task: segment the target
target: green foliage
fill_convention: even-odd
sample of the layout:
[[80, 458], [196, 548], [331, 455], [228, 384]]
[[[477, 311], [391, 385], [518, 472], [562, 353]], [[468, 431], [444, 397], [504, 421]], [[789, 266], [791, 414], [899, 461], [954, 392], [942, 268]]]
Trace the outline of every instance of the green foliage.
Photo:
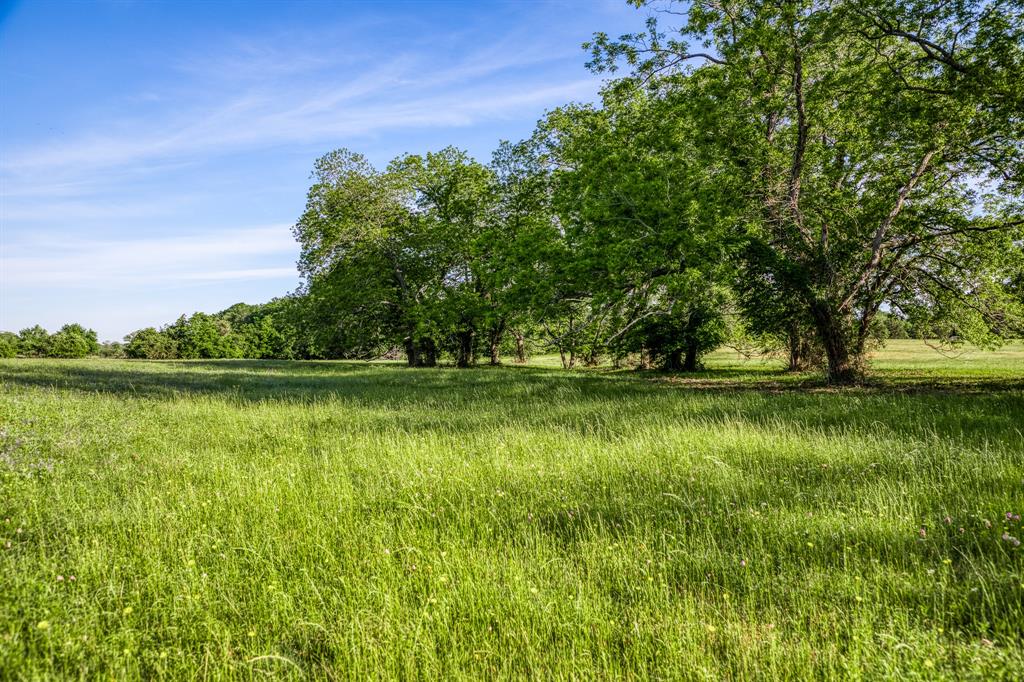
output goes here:
[[19, 354], [30, 357], [47, 357], [50, 352], [50, 335], [45, 329], [38, 325], [24, 329], [19, 332]]
[[127, 358], [136, 359], [173, 359], [178, 357], [178, 349], [176, 340], [167, 333], [159, 331], [152, 327], [148, 327], [134, 332], [125, 338], [124, 354]]
[[97, 354], [100, 348], [96, 332], [86, 328], [76, 323], [65, 325], [50, 338], [49, 354], [53, 357], [64, 358], [79, 358]]
[[19, 349], [19, 336], [11, 332], [0, 332], [0, 358], [12, 358], [17, 356]]
[[1018, 114], [1024, 75], [1023, 20], [1020, 4], [996, 2], [894, 3], [855, 2], [826, 5], [789, 2], [676, 5], [685, 22], [677, 33], [666, 34], [652, 18], [647, 33], [613, 40], [599, 33], [591, 44], [594, 69], [609, 70], [624, 61], [633, 73], [623, 82], [643, 84], [666, 97], [681, 96], [676, 125], [698, 130], [696, 151], [721, 192], [720, 214], [748, 239], [744, 278], [758, 282], [751, 308], [783, 306], [800, 326], [810, 321], [828, 356], [830, 380], [843, 383], [856, 378], [877, 311], [885, 304], [916, 324], [942, 320], [953, 325], [960, 337], [990, 345], [1022, 312], [1004, 288], [1011, 272], [1019, 271], [1022, 207], [1018, 172], [1024, 161], [1024, 124]]
[[122, 359], [127, 357], [124, 344], [117, 342], [108, 342], [110, 341], [101, 343], [98, 352], [99, 357], [114, 359]]
[[166, 328], [163, 332], [176, 343], [178, 357], [185, 359], [210, 359], [240, 357], [240, 350], [231, 335], [231, 328], [228, 322], [198, 311], [190, 317], [183, 315], [172, 325]]

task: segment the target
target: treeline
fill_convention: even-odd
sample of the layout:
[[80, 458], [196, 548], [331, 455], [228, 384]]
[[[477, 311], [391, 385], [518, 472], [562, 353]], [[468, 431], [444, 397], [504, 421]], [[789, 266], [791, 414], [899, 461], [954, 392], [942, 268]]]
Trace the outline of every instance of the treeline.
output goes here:
[[[148, 327], [129, 334], [122, 343], [110, 341], [99, 342], [95, 331], [76, 323], [68, 324], [52, 335], [39, 325], [16, 332], [0, 332], [0, 358], [73, 358], [96, 357], [131, 359], [342, 359], [380, 357], [405, 358], [402, 345], [381, 346], [371, 354], [354, 355], [339, 344], [320, 345], [327, 338], [321, 328], [307, 317], [311, 312], [310, 299], [301, 295], [292, 295], [263, 304], [238, 303], [223, 311], [212, 314], [197, 312], [160, 328]], [[949, 339], [950, 328], [917, 328], [898, 316], [880, 312], [871, 337], [879, 341], [891, 339]], [[511, 331], [503, 336], [496, 349], [495, 363], [505, 356], [515, 362], [526, 362], [530, 355], [558, 350], [534, 332]], [[741, 328], [734, 328], [724, 341], [741, 351], [764, 353], [781, 352], [782, 346], [764, 344], [765, 339], [750, 339]], [[613, 358], [620, 366], [628, 362], [650, 367], [650, 358], [637, 355]], [[436, 359], [454, 361], [457, 357], [449, 354]]]
[[77, 323], [65, 324], [59, 331], [51, 334], [39, 325], [24, 329], [20, 333], [0, 332], [0, 358], [12, 358], [18, 356], [31, 357], [78, 358], [94, 355], [99, 355], [103, 349], [97, 338], [96, 332]]

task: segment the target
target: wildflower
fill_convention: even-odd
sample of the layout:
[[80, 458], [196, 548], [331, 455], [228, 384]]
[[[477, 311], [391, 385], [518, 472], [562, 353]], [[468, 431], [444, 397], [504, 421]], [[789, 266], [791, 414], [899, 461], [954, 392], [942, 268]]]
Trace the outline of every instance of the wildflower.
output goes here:
[[990, 528], [992, 527], [992, 523], [988, 520], [986, 518], [983, 522], [986, 528]]
[[708, 624], [706, 627], [707, 631], [711, 634], [714, 634], [717, 630], [717, 628], [713, 625]]
[[946, 525], [950, 525], [952, 522], [951, 517], [947, 515], [948, 516], [945, 516], [943, 520]]
[[934, 667], [934, 663], [930, 659], [926, 659], [924, 662], [924, 666], [929, 669], [933, 668]]
[[69, 581], [71, 582], [75, 582], [76, 580], [76, 576], [74, 575], [70, 575], [69, 577]]
[[133, 612], [133, 607], [129, 606], [123, 609], [123, 615], [128, 616], [132, 614]]
[[49, 629], [51, 625], [49, 621], [44, 620], [39, 622], [38, 621], [37, 628], [40, 630], [45, 630]]
[[814, 543], [810, 542], [807, 542], [806, 545], [808, 548], [812, 548], [814, 547]]
[[994, 642], [993, 641], [986, 638], [981, 638], [981, 643], [983, 646], [990, 647], [994, 646]]
[[926, 538], [927, 536], [927, 532], [925, 528], [921, 527], [918, 532], [918, 535], [922, 538]]
[[57, 575], [56, 578], [57, 582], [63, 582], [64, 580], [64, 576], [62, 575]]
[[160, 655], [160, 659], [165, 659], [169, 656], [168, 655], [167, 651], [161, 651]]
[[257, 634], [255, 631], [251, 630], [247, 633], [250, 638], [254, 638], [258, 635]]
[[947, 558], [943, 560], [943, 564], [944, 564], [948, 565], [952, 563], [952, 560], [948, 558]]
[[747, 564], [746, 560], [744, 559], [743, 558], [740, 562], [740, 566], [745, 568]]
[[538, 589], [535, 587], [530, 586], [530, 592], [535, 595], [538, 594]]

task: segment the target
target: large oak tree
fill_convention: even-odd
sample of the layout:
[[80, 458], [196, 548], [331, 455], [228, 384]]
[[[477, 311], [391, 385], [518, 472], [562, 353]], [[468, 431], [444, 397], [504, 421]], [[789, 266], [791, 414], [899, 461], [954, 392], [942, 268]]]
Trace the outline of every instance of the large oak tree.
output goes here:
[[1004, 286], [1019, 267], [1021, 231], [1022, 107], [1024, 22], [1020, 2], [918, 2], [698, 0], [688, 4], [636, 2], [654, 10], [646, 32], [613, 39], [598, 33], [591, 45], [595, 70], [613, 70], [625, 61], [633, 79], [657, 91], [681, 94], [691, 105], [682, 112], [700, 132], [697, 147], [720, 188], [730, 188], [724, 207], [732, 224], [746, 236], [749, 272], [760, 275], [766, 297], [791, 297], [812, 324], [826, 352], [830, 383], [850, 383], [859, 378], [872, 319], [885, 306], [916, 320], [939, 319], [950, 322], [960, 337], [986, 343], [1012, 327], [1008, 319], [1020, 311]]

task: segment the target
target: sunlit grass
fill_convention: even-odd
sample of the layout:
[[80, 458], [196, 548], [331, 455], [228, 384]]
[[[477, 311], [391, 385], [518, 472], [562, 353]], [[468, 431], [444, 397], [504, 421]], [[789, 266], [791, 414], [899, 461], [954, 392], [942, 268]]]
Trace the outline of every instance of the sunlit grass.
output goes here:
[[924, 359], [933, 351], [902, 342], [877, 355], [875, 384], [852, 390], [823, 390], [812, 376], [788, 377], [766, 360], [751, 364], [716, 352], [699, 380], [604, 370], [570, 373], [543, 368], [405, 370], [394, 366], [340, 363], [8, 361], [0, 365], [0, 678], [305, 677], [650, 677], [667, 678], [886, 677], [1015, 678], [1024, 667], [1024, 565], [1020, 513], [1024, 512], [1024, 347], [1013, 347], [1000, 356]]

